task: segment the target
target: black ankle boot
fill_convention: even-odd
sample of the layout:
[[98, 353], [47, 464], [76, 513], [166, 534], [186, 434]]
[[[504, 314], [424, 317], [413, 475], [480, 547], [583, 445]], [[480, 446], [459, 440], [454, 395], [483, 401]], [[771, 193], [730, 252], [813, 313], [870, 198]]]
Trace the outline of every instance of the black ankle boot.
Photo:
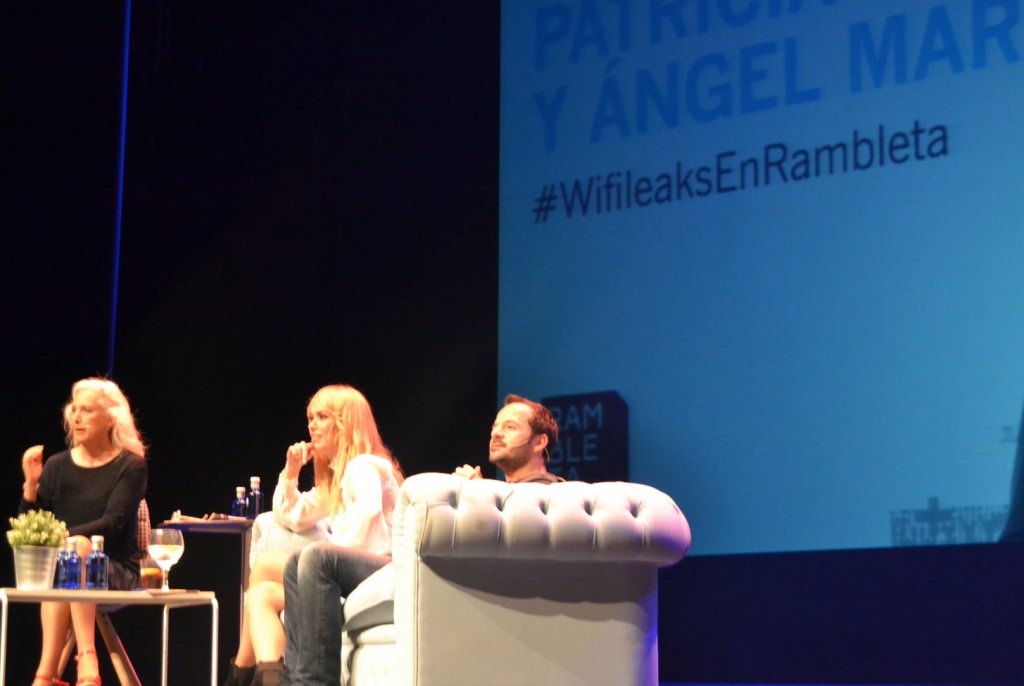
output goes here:
[[228, 675], [223, 686], [249, 686], [252, 682], [255, 671], [255, 666], [243, 667], [238, 667], [235, 663], [234, 658], [230, 662]]
[[250, 686], [281, 686], [284, 669], [283, 659], [271, 662], [258, 662], [255, 667], [255, 672]]

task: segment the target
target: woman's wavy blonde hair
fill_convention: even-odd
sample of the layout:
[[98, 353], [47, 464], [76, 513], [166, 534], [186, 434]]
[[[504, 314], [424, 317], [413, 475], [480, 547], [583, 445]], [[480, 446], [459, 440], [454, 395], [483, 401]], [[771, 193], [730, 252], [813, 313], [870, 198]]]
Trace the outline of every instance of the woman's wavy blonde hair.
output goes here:
[[97, 377], [90, 377], [75, 382], [71, 390], [70, 397], [63, 410], [63, 424], [66, 434], [66, 442], [69, 447], [75, 447], [71, 422], [71, 414], [75, 396], [82, 391], [89, 390], [95, 391], [98, 404], [113, 421], [113, 425], [110, 431], [110, 439], [113, 446], [121, 450], [145, 457], [146, 448], [134, 420], [128, 400], [117, 384], [110, 380]]
[[400, 483], [403, 477], [400, 466], [383, 442], [368, 401], [360, 391], [348, 385], [337, 384], [326, 386], [318, 390], [310, 399], [307, 406], [307, 412], [313, 412], [315, 407], [322, 408], [331, 415], [338, 440], [336, 454], [328, 456], [314, 455], [314, 480], [318, 489], [324, 491], [331, 515], [336, 515], [341, 503], [340, 483], [349, 461], [357, 455], [368, 453], [390, 460], [397, 479]]

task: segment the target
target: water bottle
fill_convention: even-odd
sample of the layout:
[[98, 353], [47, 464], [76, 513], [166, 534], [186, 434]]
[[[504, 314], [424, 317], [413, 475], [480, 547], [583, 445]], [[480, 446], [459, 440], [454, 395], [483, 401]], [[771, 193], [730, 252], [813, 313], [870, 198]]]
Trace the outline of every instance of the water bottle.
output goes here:
[[236, 491], [235, 498], [231, 505], [230, 514], [233, 516], [244, 517], [248, 517], [248, 501], [246, 495], [246, 488], [243, 486], [237, 486]]
[[66, 574], [66, 562], [68, 554], [67, 549], [67, 543], [65, 542], [58, 553], [53, 584], [53, 589], [60, 589], [63, 585], [63, 575]]
[[104, 551], [104, 537], [100, 535], [95, 535], [91, 537], [92, 547], [92, 551], [87, 558], [86, 565], [86, 588], [89, 590], [106, 590], [108, 587], [108, 558]]
[[81, 559], [77, 552], [74, 538], [68, 537], [63, 548], [58, 556], [56, 579], [55, 587], [67, 590], [76, 590], [81, 588], [81, 578], [82, 570]]
[[260, 487], [260, 476], [250, 476], [250, 490], [248, 496], [248, 518], [253, 519], [264, 511], [264, 507], [263, 494]]

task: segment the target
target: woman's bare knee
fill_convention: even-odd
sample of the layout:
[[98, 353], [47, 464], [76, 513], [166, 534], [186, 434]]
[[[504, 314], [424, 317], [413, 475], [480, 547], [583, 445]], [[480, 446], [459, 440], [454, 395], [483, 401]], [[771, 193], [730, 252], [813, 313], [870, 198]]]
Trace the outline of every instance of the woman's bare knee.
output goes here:
[[255, 584], [251, 584], [246, 594], [246, 605], [254, 610], [259, 609], [267, 609], [279, 612], [283, 606], [284, 593], [282, 583], [271, 581], [262, 581]]
[[272, 581], [280, 583], [283, 578], [283, 570], [289, 554], [281, 551], [267, 551], [258, 555], [253, 564], [250, 571], [249, 580], [250, 587], [258, 583], [265, 581]]

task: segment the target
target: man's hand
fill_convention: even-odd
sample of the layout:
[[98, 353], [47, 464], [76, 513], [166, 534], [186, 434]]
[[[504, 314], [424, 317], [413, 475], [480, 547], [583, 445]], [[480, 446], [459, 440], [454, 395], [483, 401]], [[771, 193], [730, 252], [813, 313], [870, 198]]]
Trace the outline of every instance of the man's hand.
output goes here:
[[482, 479], [483, 477], [481, 470], [479, 466], [472, 466], [465, 464], [455, 469], [453, 475], [461, 477], [469, 480]]

